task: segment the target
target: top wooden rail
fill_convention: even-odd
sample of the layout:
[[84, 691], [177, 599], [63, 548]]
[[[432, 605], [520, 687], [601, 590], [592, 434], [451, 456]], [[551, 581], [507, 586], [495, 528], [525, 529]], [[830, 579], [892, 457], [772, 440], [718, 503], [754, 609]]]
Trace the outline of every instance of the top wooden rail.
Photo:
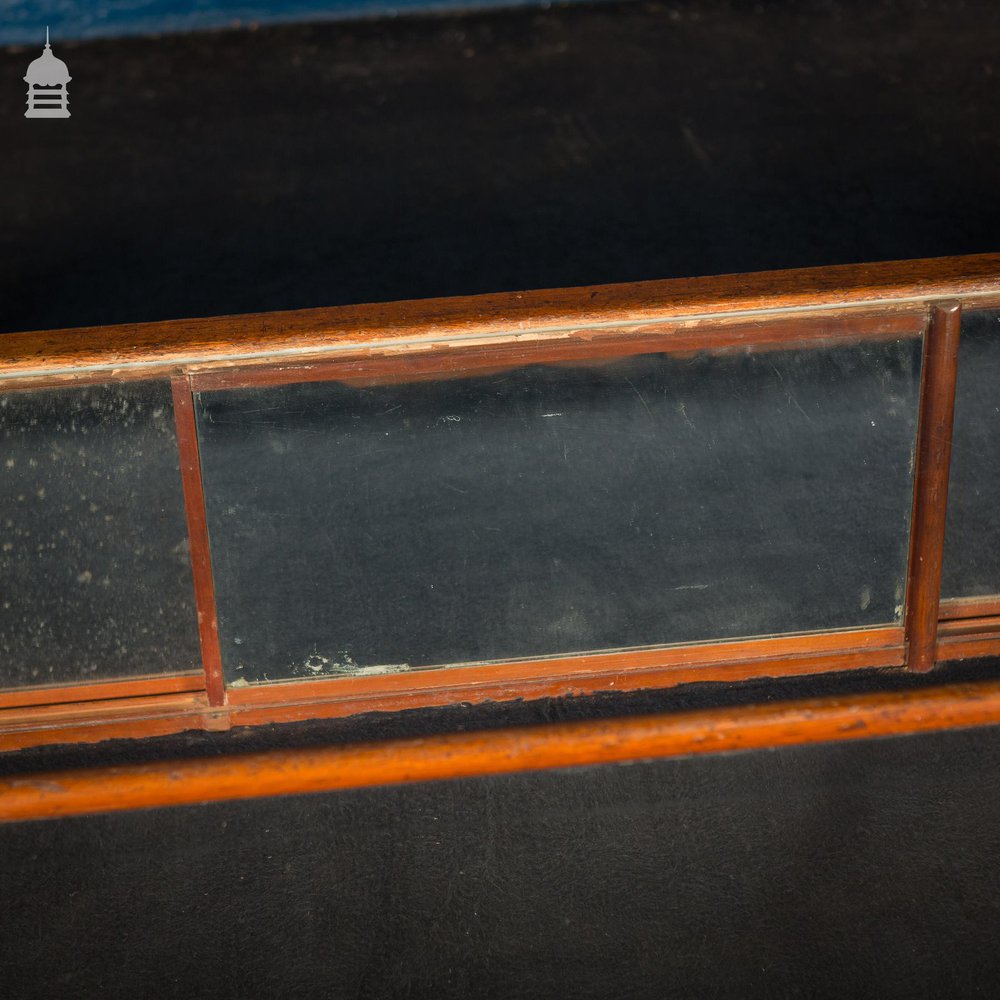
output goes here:
[[69, 376], [92, 372], [134, 376], [159, 369], [283, 360], [341, 352], [417, 349], [445, 342], [456, 345], [478, 342], [506, 342], [576, 333], [584, 329], [637, 328], [659, 324], [682, 324], [807, 312], [917, 304], [943, 298], [960, 299], [1000, 295], [1000, 254], [788, 270], [784, 271], [424, 300], [0, 335], [0, 379]]

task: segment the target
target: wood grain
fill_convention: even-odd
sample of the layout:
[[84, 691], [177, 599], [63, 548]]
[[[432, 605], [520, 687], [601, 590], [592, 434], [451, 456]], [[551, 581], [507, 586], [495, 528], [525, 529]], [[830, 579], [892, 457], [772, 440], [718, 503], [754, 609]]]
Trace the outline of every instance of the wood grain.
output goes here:
[[68, 372], [103, 372], [119, 377], [128, 369], [158, 370], [170, 365], [233, 364], [255, 360], [293, 359], [300, 355], [364, 348], [371, 351], [409, 346], [417, 349], [445, 341], [452, 343], [563, 336], [603, 326], [624, 327], [761, 313], [777, 318], [784, 312], [882, 306], [888, 303], [923, 303], [946, 297], [974, 297], [1000, 294], [1000, 254], [981, 255], [610, 285], [247, 315], [12, 334], [0, 338], [0, 378], [53, 376]]
[[702, 353], [715, 355], [751, 351], [756, 355], [777, 350], [817, 349], [836, 344], [908, 339], [920, 336], [926, 328], [927, 307], [908, 304], [890, 311], [870, 311], [760, 319], [709, 319], [689, 322], [657, 323], [636, 328], [625, 326], [580, 328], [551, 337], [537, 336], [477, 344], [464, 337], [459, 342], [412, 346], [402, 350], [338, 352], [335, 360], [324, 358], [251, 364], [191, 366], [192, 386], [199, 391], [334, 380], [357, 387], [420, 382], [497, 374], [530, 364], [568, 365], [595, 364], [647, 353], [693, 356]]
[[[976, 256], [460, 298], [5, 336], [0, 343], [0, 374], [7, 389], [79, 378], [115, 379], [171, 372], [208, 698], [215, 709], [226, 703], [191, 385], [203, 388], [334, 378], [370, 383], [440, 377], [532, 361], [567, 363], [666, 348], [677, 351], [762, 349], [849, 338], [917, 335], [924, 326], [928, 304], [945, 294], [986, 301], [1000, 298], [1000, 254]], [[873, 646], [833, 633], [831, 646], [785, 638], [737, 650], [734, 644], [707, 644], [670, 651], [636, 651], [279, 685], [231, 691], [234, 714], [220, 713], [217, 719], [242, 723], [362, 710], [389, 710], [410, 705], [663, 685], [682, 682], [899, 664], [903, 648], [903, 635], [880, 632]], [[923, 411], [916, 477], [912, 557], [907, 616], [911, 668], [923, 670], [933, 665], [945, 496], [950, 413], [953, 405], [958, 306], [936, 307], [925, 360]], [[951, 651], [972, 649], [967, 631], [943, 636]], [[26, 704], [23, 693], [13, 693], [7, 705]], [[53, 690], [53, 701], [73, 697]]]
[[942, 599], [940, 603], [939, 616], [942, 621], [996, 616], [1000, 614], [1000, 595], [990, 595], [978, 597]]
[[961, 307], [958, 302], [936, 303], [932, 309], [923, 360], [919, 426], [916, 454], [906, 622], [909, 650], [907, 666], [915, 672], [927, 672], [935, 664], [944, 547], [961, 316]]
[[13, 822], [128, 810], [311, 793], [615, 763], [935, 731], [1000, 724], [1000, 682], [946, 686], [912, 692], [810, 700], [738, 708], [447, 735], [334, 748], [281, 750], [242, 755], [38, 774], [0, 780], [0, 821]]
[[987, 619], [973, 631], [952, 633], [944, 630], [939, 636], [936, 649], [937, 658], [939, 662], [1000, 656], [1000, 631], [994, 620]]
[[[204, 676], [200, 673], [156, 675], [112, 681], [98, 681], [73, 685], [25, 688], [0, 691], [0, 710], [8, 708], [85, 702], [124, 698], [131, 698], [145, 695], [178, 693], [198, 691], [204, 689]], [[3, 715], [0, 711], [0, 730], [2, 726]]]
[[465, 699], [525, 696], [541, 684], [549, 692], [553, 686], [579, 692], [604, 689], [605, 685], [652, 687], [714, 679], [719, 668], [728, 680], [737, 672], [743, 677], [809, 672], [822, 661], [828, 670], [863, 665], [901, 665], [903, 661], [903, 629], [886, 627], [590, 653], [568, 656], [461, 665], [374, 675], [338, 677], [230, 687], [227, 700], [231, 706], [367, 698], [375, 709], [381, 697], [426, 691], [441, 699], [452, 689]]
[[734, 682], [759, 677], [816, 674], [854, 669], [901, 666], [904, 660], [903, 629], [892, 627], [843, 632], [595, 654], [563, 658], [418, 671], [373, 677], [333, 678], [230, 688], [224, 705], [210, 704], [206, 696], [127, 698], [99, 702], [0, 709], [0, 751], [53, 743], [91, 742], [111, 738], [136, 738], [193, 728], [225, 729], [233, 725], [256, 725], [455, 704], [591, 694], [597, 692], [663, 688], [691, 682]]
[[188, 533], [193, 582], [206, 691], [211, 705], [222, 705], [225, 701], [225, 692], [209, 538], [196, 422], [190, 385], [186, 376], [172, 378], [173, 405]]

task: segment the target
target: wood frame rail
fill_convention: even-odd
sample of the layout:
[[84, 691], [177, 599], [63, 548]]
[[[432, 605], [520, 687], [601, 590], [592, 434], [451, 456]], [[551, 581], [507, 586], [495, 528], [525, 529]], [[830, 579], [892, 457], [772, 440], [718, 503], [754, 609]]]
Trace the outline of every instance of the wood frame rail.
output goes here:
[[539, 340], [557, 341], [584, 334], [592, 339], [659, 325], [671, 331], [694, 332], [722, 321], [758, 321], [812, 313], [889, 312], [922, 306], [939, 299], [1000, 298], [1000, 254], [979, 255], [721, 276], [353, 306], [13, 334], [0, 336], [0, 380], [52, 381], [144, 377], [165, 372], [276, 365], [320, 357], [403, 353], [411, 355], [432, 348], [462, 350], [476, 344], [522, 344]]
[[444, 735], [331, 748], [279, 750], [248, 754], [55, 772], [0, 779], [0, 822], [29, 821], [144, 808], [156, 808], [496, 775], [818, 743], [893, 736], [1000, 724], [1000, 683], [943, 686], [914, 692], [809, 700], [651, 716]]
[[[0, 750], [46, 743], [321, 717], [441, 704], [577, 693], [887, 666], [927, 670], [937, 661], [1000, 653], [1000, 598], [940, 602], [940, 583], [959, 322], [962, 307], [1000, 304], [1000, 254], [541, 291], [7, 335], [0, 337], [0, 391], [164, 377], [171, 381], [204, 669], [203, 677], [130, 680], [72, 687], [0, 692]], [[359, 385], [447, 378], [534, 363], [578, 363], [651, 351], [679, 354], [781, 349], [921, 335], [924, 343], [905, 630], [895, 626], [748, 640], [689, 644], [413, 671], [393, 675], [288, 681], [227, 690], [224, 684], [192, 392], [201, 390], [336, 379]]]

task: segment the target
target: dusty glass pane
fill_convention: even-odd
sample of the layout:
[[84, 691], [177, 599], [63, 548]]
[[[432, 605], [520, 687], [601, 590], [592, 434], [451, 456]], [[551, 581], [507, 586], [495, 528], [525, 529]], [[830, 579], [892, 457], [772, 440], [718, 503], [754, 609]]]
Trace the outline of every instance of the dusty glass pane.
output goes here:
[[941, 595], [946, 598], [971, 597], [1000, 594], [1000, 515], [997, 504], [1000, 493], [1000, 310], [966, 312], [962, 319], [944, 563]]
[[224, 665], [230, 683], [313, 676], [898, 622], [903, 598], [919, 373], [920, 343], [912, 341], [683, 358], [654, 354], [608, 362], [526, 367], [498, 374], [365, 387], [332, 382], [205, 392], [197, 402]]
[[164, 382], [1, 392], [0, 403], [0, 687], [82, 682], [198, 669], [199, 652], [170, 389]]

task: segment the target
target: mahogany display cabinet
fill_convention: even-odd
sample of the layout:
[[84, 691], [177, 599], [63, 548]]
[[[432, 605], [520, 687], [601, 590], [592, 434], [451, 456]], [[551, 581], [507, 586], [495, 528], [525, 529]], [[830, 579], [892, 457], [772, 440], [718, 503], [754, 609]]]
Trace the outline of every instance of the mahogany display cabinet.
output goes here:
[[[3, 341], [4, 530], [3, 681], [0, 738], [6, 748], [350, 715], [365, 712], [876, 668], [926, 672], [938, 662], [1000, 653], [1000, 532], [987, 484], [996, 461], [1000, 256], [980, 256], [6, 336]], [[791, 738], [750, 716], [766, 735], [694, 735], [701, 747], [798, 739], [992, 721], [1000, 693], [991, 682], [980, 687], [847, 705], [818, 706]], [[328, 777], [280, 775], [276, 788], [364, 782], [365, 768], [327, 768]], [[4, 787], [4, 813], [29, 815], [51, 794], [39, 786]], [[505, 769], [534, 756], [475, 746], [445, 756], [488, 755], [478, 766]], [[628, 745], [564, 751], [608, 760], [646, 752]], [[228, 793], [170, 782], [181, 801]]]
[[[15, 997], [607, 998], [982, 997], [997, 991], [1000, 881], [1000, 517], [1000, 284], [996, 41], [1000, 12], [985, 2], [690, 2], [569, 6], [74, 42], [52, 34], [73, 76], [72, 119], [25, 123], [19, 85], [0, 115], [0, 593], [0, 995]], [[19, 73], [29, 56], [4, 48]]]

